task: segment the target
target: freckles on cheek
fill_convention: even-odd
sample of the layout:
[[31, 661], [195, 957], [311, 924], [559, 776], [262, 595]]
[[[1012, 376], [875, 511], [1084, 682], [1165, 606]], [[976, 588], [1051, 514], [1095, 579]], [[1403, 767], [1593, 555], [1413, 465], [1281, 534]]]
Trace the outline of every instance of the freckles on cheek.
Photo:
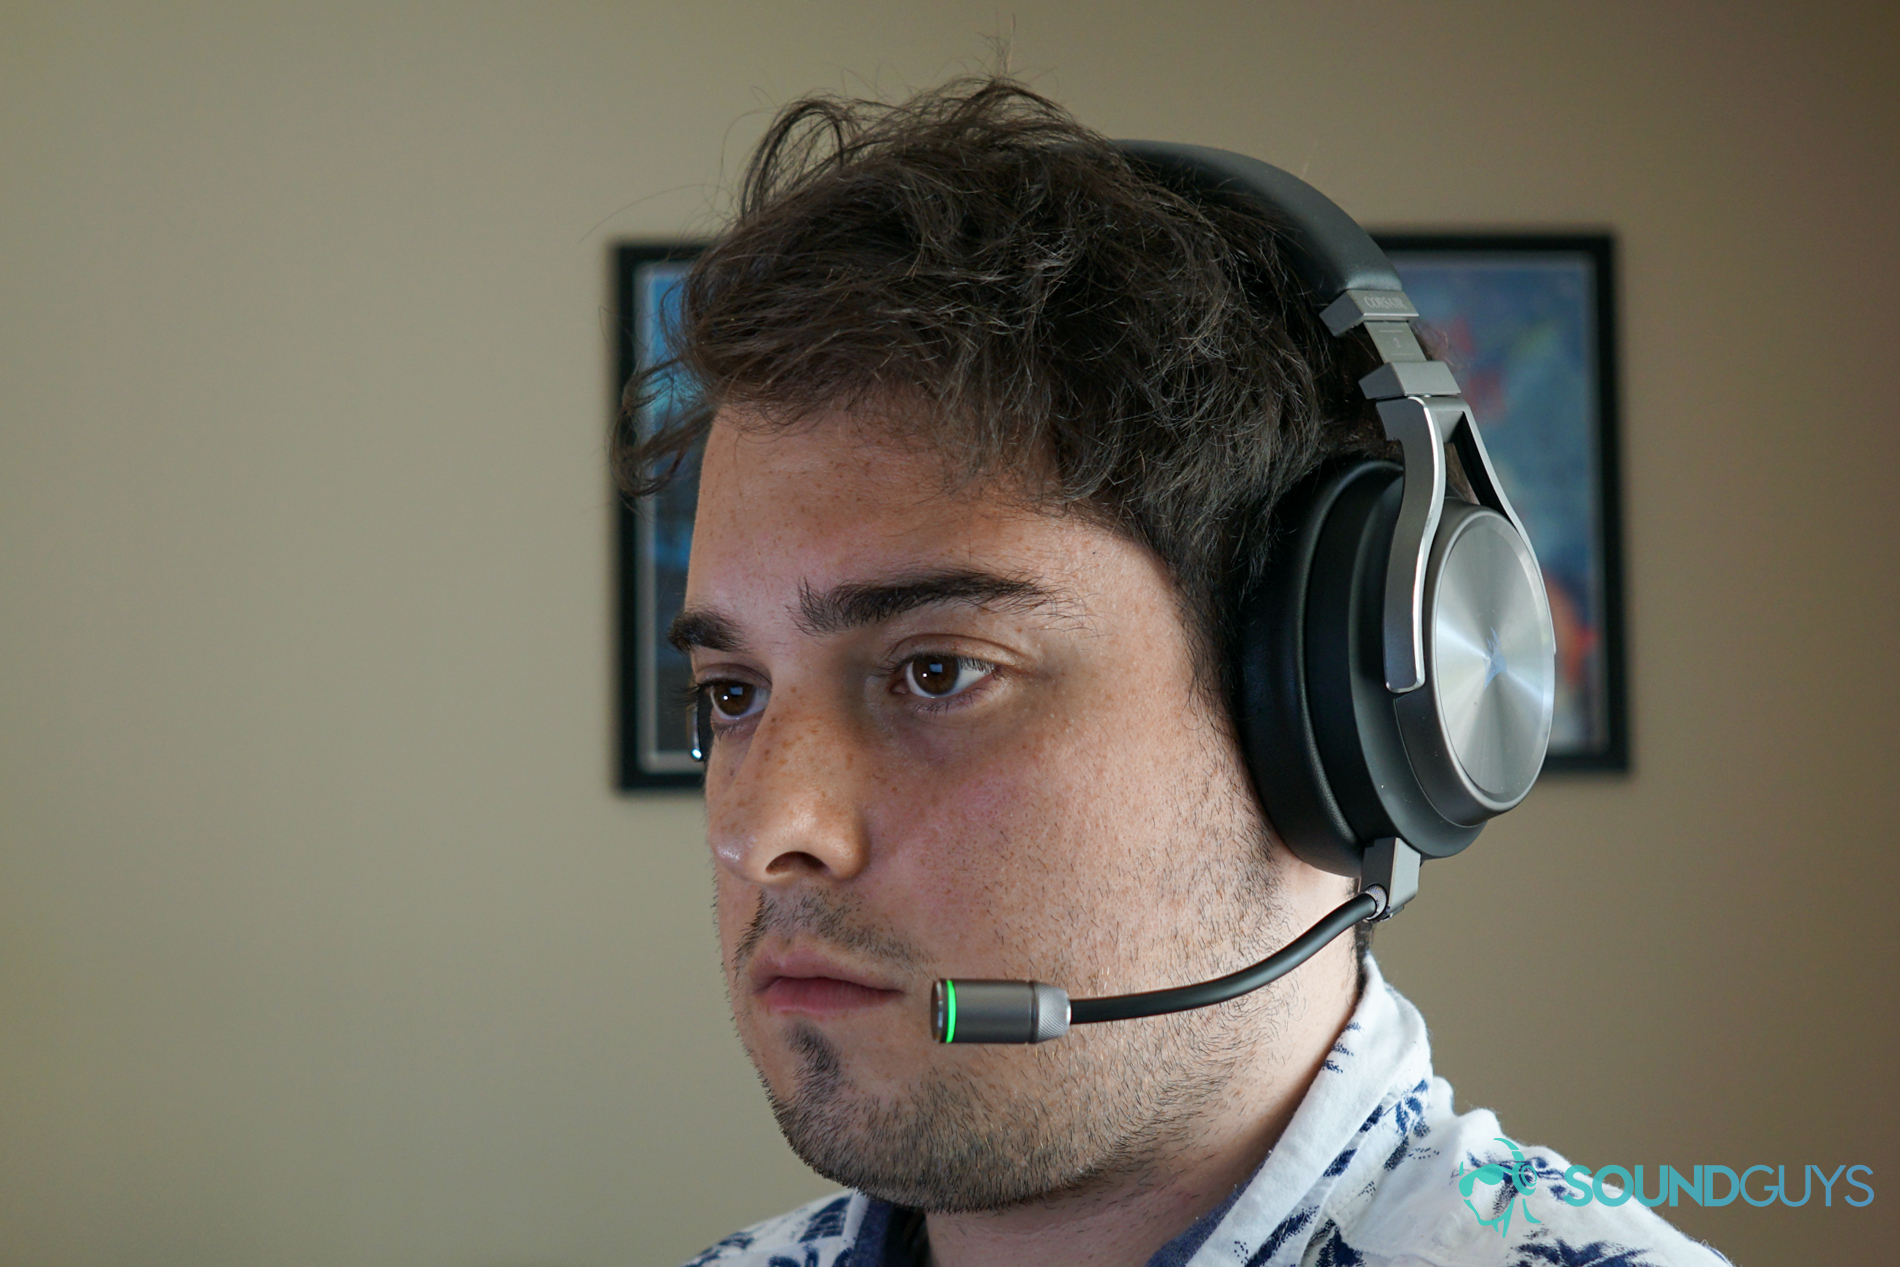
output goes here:
[[1076, 818], [1094, 815], [1097, 799], [1092, 790], [1077, 794], [1077, 785], [1091, 789], [1093, 772], [1075, 761], [1041, 750], [997, 752], [979, 767], [920, 774], [892, 818], [897, 838], [914, 841], [916, 848], [897, 851], [917, 895], [980, 926], [996, 922], [986, 913], [1041, 904], [1051, 883], [1063, 883], [1078, 865], [1088, 865], [1074, 847], [1077, 836], [1091, 834], [1092, 824], [1079, 824]]

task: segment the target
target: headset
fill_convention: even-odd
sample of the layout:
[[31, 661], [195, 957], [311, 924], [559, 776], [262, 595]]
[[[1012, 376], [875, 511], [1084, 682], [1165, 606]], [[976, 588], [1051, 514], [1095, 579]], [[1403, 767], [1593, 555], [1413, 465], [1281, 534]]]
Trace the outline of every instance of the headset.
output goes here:
[[[1035, 981], [939, 980], [930, 1003], [932, 1037], [943, 1043], [1038, 1043], [1063, 1036], [1072, 1025], [1158, 1015], [1221, 1003], [1282, 977], [1354, 924], [1390, 918], [1417, 894], [1421, 860], [1455, 855], [1474, 841], [1486, 821], [1520, 804], [1539, 774], [1549, 741], [1555, 694], [1555, 637], [1548, 600], [1530, 541], [1499, 482], [1451, 368], [1424, 353], [1409, 322], [1418, 315], [1389, 260], [1363, 229], [1322, 193], [1280, 168], [1232, 152], [1179, 144], [1124, 141], [1119, 149], [1138, 170], [1191, 199], [1250, 202], [1271, 224], [1295, 276], [1334, 338], [1368, 341], [1380, 364], [1358, 382], [1402, 460], [1345, 459], [1326, 464], [1273, 506], [1263, 578], [1244, 598], [1237, 652], [1237, 728], [1267, 821], [1298, 857], [1322, 870], [1359, 879], [1357, 894], [1262, 962], [1212, 981], [1136, 994], [1072, 1000], [1060, 987]], [[696, 718], [695, 757], [710, 748], [710, 705], [701, 697]], [[1451, 492], [1449, 449], [1475, 501]]]

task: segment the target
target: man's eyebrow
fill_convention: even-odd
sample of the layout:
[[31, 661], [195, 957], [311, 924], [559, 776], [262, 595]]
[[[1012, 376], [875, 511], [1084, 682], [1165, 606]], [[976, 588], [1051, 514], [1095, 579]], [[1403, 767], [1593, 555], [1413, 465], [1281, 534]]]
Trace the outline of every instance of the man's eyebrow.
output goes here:
[[736, 624], [727, 617], [708, 609], [688, 609], [681, 612], [670, 624], [666, 641], [685, 654], [696, 648], [712, 651], [733, 652], [743, 649], [743, 639]]
[[942, 603], [957, 603], [1020, 612], [1049, 607], [1068, 608], [1063, 595], [1026, 578], [969, 570], [926, 573], [883, 581], [843, 583], [821, 593], [801, 584], [798, 623], [803, 632], [817, 636], [878, 624], [915, 609]]

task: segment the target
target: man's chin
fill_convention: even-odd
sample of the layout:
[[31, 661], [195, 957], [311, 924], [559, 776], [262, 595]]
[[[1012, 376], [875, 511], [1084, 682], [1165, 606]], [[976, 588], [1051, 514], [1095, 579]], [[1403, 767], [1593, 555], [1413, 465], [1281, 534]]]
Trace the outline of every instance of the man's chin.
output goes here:
[[812, 1169], [831, 1180], [902, 1207], [937, 1212], [996, 1210], [1043, 1198], [1087, 1182], [1098, 1166], [1088, 1165], [1084, 1141], [1067, 1130], [1051, 1132], [1056, 1120], [1038, 1103], [1006, 1103], [1000, 1088], [981, 1086], [962, 1071], [931, 1070], [884, 1095], [865, 1088], [836, 1043], [813, 1025], [797, 1024], [788, 1037], [794, 1072], [784, 1090], [762, 1075], [775, 1117], [791, 1149]]
[[866, 1094], [877, 1100], [902, 1100], [932, 1055], [918, 1045], [894, 1042], [886, 1028], [871, 1022], [885, 1019], [860, 1017], [816, 1019], [802, 1016], [778, 1016], [756, 1011], [739, 1021], [740, 1038], [773, 1104], [820, 1097], [830, 1099], [847, 1093]]

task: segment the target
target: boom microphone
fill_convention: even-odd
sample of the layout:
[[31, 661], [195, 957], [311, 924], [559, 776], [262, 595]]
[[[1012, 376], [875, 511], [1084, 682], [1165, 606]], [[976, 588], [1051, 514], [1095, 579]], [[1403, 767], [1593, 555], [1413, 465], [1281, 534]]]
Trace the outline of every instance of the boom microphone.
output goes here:
[[933, 1037], [941, 1043], [1039, 1043], [1064, 1036], [1073, 1025], [1155, 1016], [1219, 1004], [1262, 987], [1292, 971], [1333, 939], [1362, 921], [1389, 918], [1417, 892], [1419, 855], [1401, 840], [1379, 841], [1367, 851], [1368, 870], [1379, 877], [1283, 948], [1255, 964], [1210, 981], [1159, 990], [1073, 1001], [1061, 987], [1034, 981], [941, 979], [932, 988], [931, 1023]]

